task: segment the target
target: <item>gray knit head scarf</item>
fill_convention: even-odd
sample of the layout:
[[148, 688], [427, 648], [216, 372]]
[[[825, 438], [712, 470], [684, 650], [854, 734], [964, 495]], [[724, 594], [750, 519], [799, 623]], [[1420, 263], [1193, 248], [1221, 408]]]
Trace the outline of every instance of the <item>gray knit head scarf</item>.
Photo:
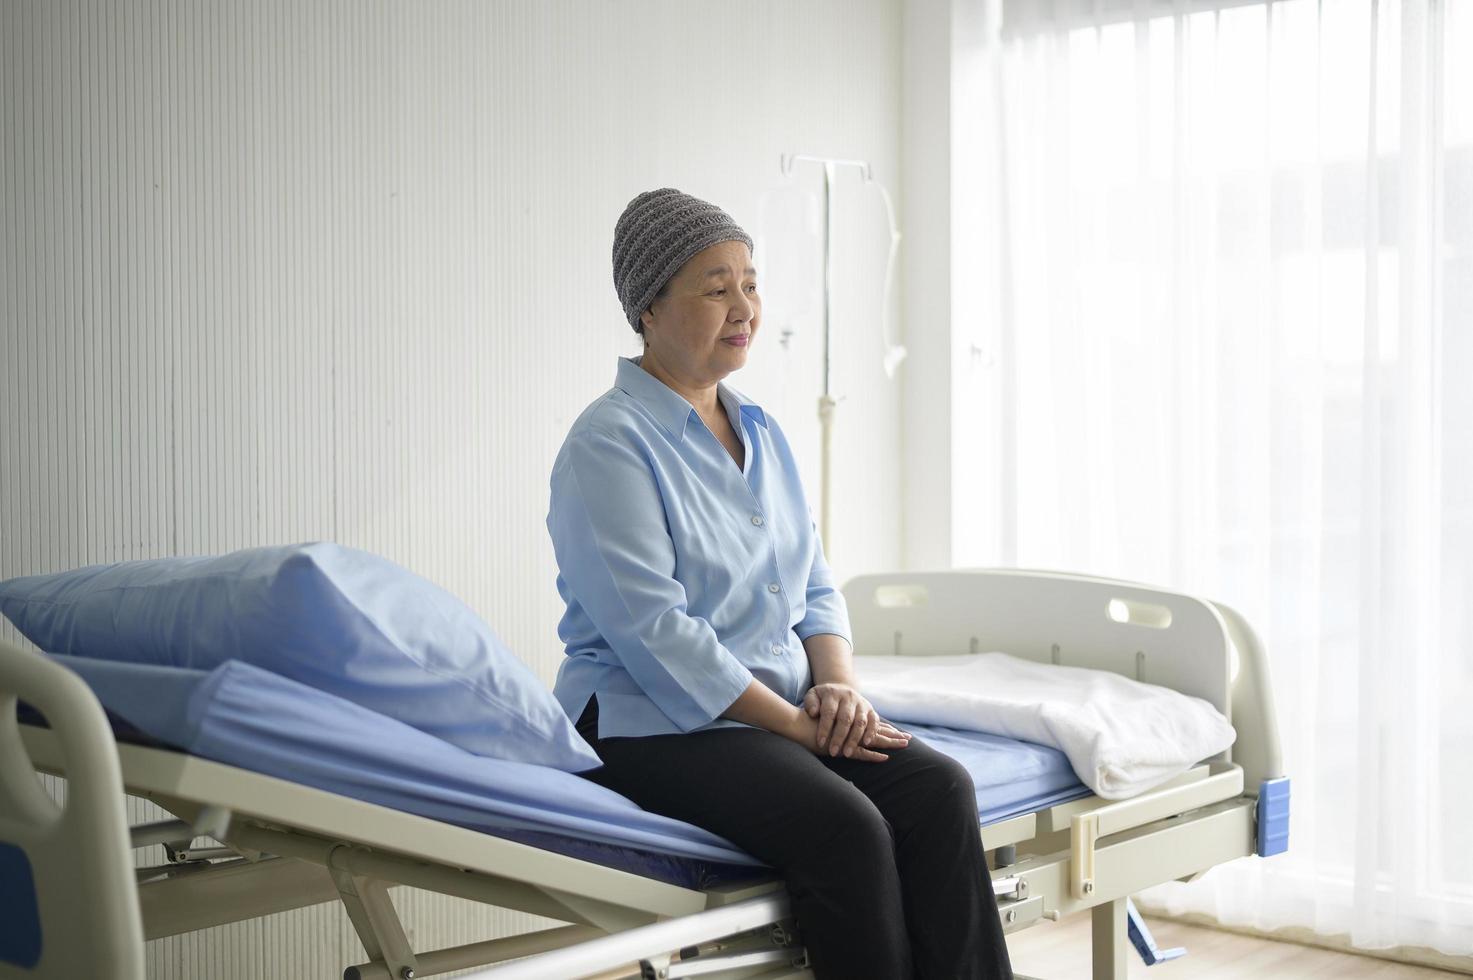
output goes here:
[[614, 284], [628, 322], [637, 333], [644, 333], [640, 316], [665, 284], [693, 255], [715, 244], [735, 240], [744, 242], [750, 251], [754, 249], [753, 240], [726, 212], [707, 202], [672, 188], [661, 188], [639, 194], [629, 202], [616, 224], [612, 251]]

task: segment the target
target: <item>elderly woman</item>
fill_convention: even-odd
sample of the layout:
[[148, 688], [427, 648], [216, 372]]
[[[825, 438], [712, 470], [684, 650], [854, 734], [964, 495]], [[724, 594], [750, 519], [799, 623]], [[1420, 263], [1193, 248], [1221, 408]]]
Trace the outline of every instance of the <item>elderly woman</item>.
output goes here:
[[605, 764], [589, 777], [655, 812], [708, 828], [768, 863], [784, 877], [812, 967], [819, 978], [1011, 977], [1009, 961], [980, 841], [973, 783], [961, 765], [882, 720], [854, 685], [847, 609], [824, 557], [790, 447], [776, 419], [722, 380], [744, 366], [759, 332], [761, 307], [750, 237], [721, 209], [671, 188], [635, 196], [616, 224], [613, 251], [614, 284], [631, 327], [644, 339], [643, 355], [619, 359], [614, 386], [576, 419], [554, 464], [548, 520], [566, 612], [558, 628], [567, 652], [554, 692]]

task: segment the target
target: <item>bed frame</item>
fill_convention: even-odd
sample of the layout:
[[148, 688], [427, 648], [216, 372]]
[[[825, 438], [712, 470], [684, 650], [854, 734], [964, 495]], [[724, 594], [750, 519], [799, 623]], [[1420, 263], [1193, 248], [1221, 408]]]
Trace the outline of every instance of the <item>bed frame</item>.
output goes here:
[[[365, 948], [365, 962], [345, 968], [348, 980], [404, 980], [495, 963], [478, 978], [612, 977], [812, 978], [779, 881], [692, 890], [170, 750], [116, 743], [97, 699], [77, 676], [44, 657], [0, 642], [0, 899], [19, 912], [0, 925], [0, 977], [142, 977], [144, 941], [329, 901], [341, 902]], [[1247, 623], [1229, 607], [1148, 586], [1056, 572], [1011, 569], [858, 576], [844, 587], [858, 654], [918, 655], [999, 650], [1041, 661], [1106, 669], [1205, 698], [1227, 714], [1239, 733], [1232, 750], [1139, 797], [1111, 802], [1091, 796], [981, 828], [1006, 932], [1091, 910], [1094, 980], [1125, 980], [1128, 895], [1160, 882], [1190, 878], [1226, 860], [1283, 849], [1286, 806], [1270, 687], [1262, 649]], [[386, 890], [404, 884], [553, 918], [567, 925], [443, 950], [414, 951]], [[128, 828], [123, 791], [156, 802], [177, 819]], [[36, 770], [67, 776], [67, 804], [58, 808], [34, 776]], [[168, 864], [135, 870], [131, 849], [163, 843]], [[16, 698], [41, 710], [51, 728], [16, 724]], [[25, 909], [33, 909], [39, 928], [27, 933]]]

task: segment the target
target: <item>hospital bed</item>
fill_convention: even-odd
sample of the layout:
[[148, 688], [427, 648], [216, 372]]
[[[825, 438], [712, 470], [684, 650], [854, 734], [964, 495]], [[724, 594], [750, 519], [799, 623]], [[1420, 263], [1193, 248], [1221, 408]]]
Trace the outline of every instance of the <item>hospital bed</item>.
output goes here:
[[[712, 883], [647, 872], [642, 866], [483, 832], [133, 739], [114, 730], [97, 699], [81, 678], [48, 658], [0, 643], [0, 900], [11, 912], [0, 932], [0, 977], [142, 977], [144, 941], [326, 902], [341, 902], [365, 948], [365, 962], [346, 966], [345, 978], [404, 980], [479, 966], [483, 978], [612, 976], [752, 978], [811, 977], [781, 883], [759, 872]], [[1285, 848], [1288, 805], [1264, 653], [1248, 623], [1228, 606], [1148, 586], [1063, 573], [1009, 569], [859, 576], [844, 586], [858, 656], [948, 654], [999, 650], [1041, 662], [1109, 670], [1205, 699], [1230, 719], [1238, 732], [1232, 749], [1137, 797], [1110, 802], [1086, 793], [990, 821], [980, 828], [1006, 932], [1090, 910], [1095, 980], [1125, 978], [1127, 896], [1157, 883], [1193, 877], [1222, 862]], [[414, 950], [387, 890], [400, 884], [548, 917], [565, 925], [443, 950]], [[125, 818], [124, 791], [157, 803], [174, 818], [130, 829]], [[66, 806], [53, 805], [33, 771], [66, 776]], [[132, 849], [165, 844], [165, 864], [135, 869]], [[16, 699], [37, 709], [47, 724], [17, 723]]]

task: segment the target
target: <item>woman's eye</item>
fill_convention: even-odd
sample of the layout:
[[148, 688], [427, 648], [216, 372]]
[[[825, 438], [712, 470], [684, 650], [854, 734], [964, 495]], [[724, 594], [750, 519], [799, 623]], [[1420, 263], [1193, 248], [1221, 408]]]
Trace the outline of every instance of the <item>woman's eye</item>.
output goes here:
[[752, 284], [749, 284], [748, 289], [754, 293], [757, 289], [756, 283]]
[[716, 296], [722, 295], [726, 292], [724, 288], [713, 291], [711, 295]]

